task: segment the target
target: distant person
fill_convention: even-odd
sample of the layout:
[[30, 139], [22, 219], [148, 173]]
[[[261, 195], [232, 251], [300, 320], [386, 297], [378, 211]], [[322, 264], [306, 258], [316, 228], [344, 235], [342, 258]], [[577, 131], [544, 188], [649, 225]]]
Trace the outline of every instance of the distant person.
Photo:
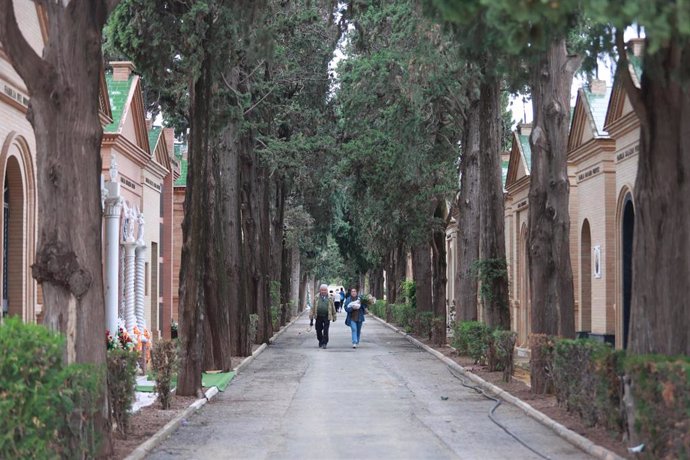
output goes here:
[[340, 312], [340, 309], [342, 304], [342, 300], [339, 292], [336, 291], [334, 295], [333, 294], [333, 299], [336, 312]]
[[328, 288], [326, 284], [321, 284], [319, 291], [319, 295], [315, 300], [313, 308], [310, 311], [310, 326], [314, 326], [314, 319], [316, 319], [316, 333], [320, 348], [326, 349], [329, 339], [328, 334], [330, 322], [336, 320], [336, 314], [333, 299], [328, 294]]
[[351, 328], [352, 336], [352, 348], [356, 349], [359, 344], [361, 336], [361, 332], [367, 308], [367, 305], [361, 303], [357, 288], [351, 288], [350, 294], [345, 303], [345, 310], [347, 314], [345, 323]]
[[344, 308], [345, 300], [345, 293], [342, 287], [341, 286], [339, 294], [340, 298], [340, 302], [341, 308]]

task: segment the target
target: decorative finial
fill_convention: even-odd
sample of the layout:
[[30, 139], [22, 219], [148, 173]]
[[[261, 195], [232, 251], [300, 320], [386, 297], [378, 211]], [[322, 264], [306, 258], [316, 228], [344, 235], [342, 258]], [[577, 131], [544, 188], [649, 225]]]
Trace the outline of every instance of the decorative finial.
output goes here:
[[111, 153], [110, 174], [110, 181], [113, 182], [117, 182], [119, 173], [118, 168], [118, 164], [115, 153]]

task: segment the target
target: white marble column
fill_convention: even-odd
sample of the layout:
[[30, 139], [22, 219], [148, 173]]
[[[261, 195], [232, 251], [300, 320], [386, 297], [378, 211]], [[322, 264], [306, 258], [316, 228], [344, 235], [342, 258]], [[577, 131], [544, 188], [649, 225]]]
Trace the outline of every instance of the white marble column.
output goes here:
[[[144, 303], [145, 293], [145, 273], [146, 251], [147, 247], [144, 238], [144, 222], [143, 213], [138, 213], [138, 236], [136, 244], [136, 272], [135, 295], [135, 304], [136, 320], [139, 331], [143, 334], [146, 327], [145, 318], [145, 307]], [[155, 293], [150, 294], [155, 296]]]
[[113, 195], [112, 190], [115, 189], [119, 192], [119, 184], [115, 183], [109, 183], [110, 192], [105, 204], [105, 295], [106, 317], [106, 326], [112, 335], [117, 335], [118, 325], [119, 269], [119, 245], [120, 247], [119, 227], [121, 206], [122, 200], [118, 193]]
[[125, 253], [125, 301], [125, 318], [127, 331], [131, 334], [135, 326], [137, 325], [135, 313], [135, 255], [136, 241], [127, 241], [124, 243]]

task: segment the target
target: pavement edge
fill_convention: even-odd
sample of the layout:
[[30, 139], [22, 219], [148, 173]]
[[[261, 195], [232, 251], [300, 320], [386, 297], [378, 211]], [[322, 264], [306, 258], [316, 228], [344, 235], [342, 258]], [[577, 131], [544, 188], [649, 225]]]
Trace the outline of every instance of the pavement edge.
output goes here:
[[559, 436], [595, 458], [602, 460], [625, 460], [624, 458], [578, 434], [552, 419], [525, 402], [493, 384], [470, 372], [457, 363], [436, 350], [421, 342], [404, 331], [388, 323], [377, 316], [370, 315], [385, 326], [403, 336], [414, 345], [428, 352], [473, 382], [486, 391], [508, 403], [520, 408], [524, 413], [550, 429]]
[[[205, 397], [199, 399], [194, 402], [181, 413], [171, 420], [162, 428], [139, 446], [127, 456], [123, 460], [141, 460], [156, 447], [177, 429], [184, 419], [189, 417], [198, 410], [220, 392], [215, 386], [208, 389], [205, 393]], [[244, 358], [240, 364], [233, 369], [236, 375], [268, 347], [265, 342], [248, 357]], [[282, 328], [269, 339], [269, 343], [273, 343], [283, 332], [297, 321], [304, 312], [300, 312], [294, 319]]]

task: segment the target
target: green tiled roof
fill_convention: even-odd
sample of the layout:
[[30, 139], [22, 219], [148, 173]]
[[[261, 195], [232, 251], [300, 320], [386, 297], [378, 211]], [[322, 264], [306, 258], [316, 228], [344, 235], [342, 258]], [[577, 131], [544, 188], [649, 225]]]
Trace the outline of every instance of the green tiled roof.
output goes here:
[[529, 141], [529, 136], [527, 135], [520, 134], [519, 137], [520, 142], [526, 165], [525, 165], [529, 173], [531, 170], [532, 165], [531, 162], [531, 149]]
[[175, 182], [173, 186], [186, 187], [188, 166], [188, 160], [183, 158], [183, 144], [174, 144], [174, 154], [180, 165], [180, 174], [179, 178]]
[[115, 81], [112, 77], [112, 72], [105, 75], [110, 102], [113, 121], [111, 124], [105, 126], [104, 131], [113, 133], [118, 131], [125, 104], [128, 98], [133, 79], [133, 75], [126, 81]]
[[641, 81], [642, 73], [643, 72], [642, 61], [640, 57], [636, 56], [631, 53], [629, 53], [628, 58], [629, 61], [632, 66], [635, 73], [637, 77], [638, 81]]
[[612, 87], [607, 87], [605, 94], [593, 94], [587, 87], [583, 91], [587, 99], [595, 124], [597, 130], [597, 134], [605, 134], [604, 125]]
[[502, 169], [502, 183], [504, 190], [505, 188], [509, 164], [509, 160], [503, 160], [501, 165]]
[[153, 154], [153, 152], [157, 144], [159, 138], [161, 134], [162, 130], [160, 127], [152, 127], [148, 134], [149, 141], [149, 145], [151, 150], [151, 154]]

